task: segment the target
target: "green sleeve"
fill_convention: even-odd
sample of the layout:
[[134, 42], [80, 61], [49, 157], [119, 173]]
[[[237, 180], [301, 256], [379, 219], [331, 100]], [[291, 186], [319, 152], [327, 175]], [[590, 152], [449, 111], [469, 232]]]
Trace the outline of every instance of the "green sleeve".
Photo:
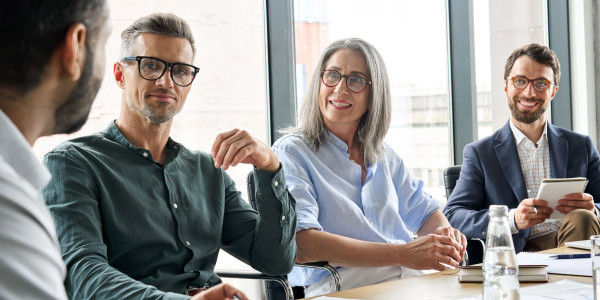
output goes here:
[[245, 262], [257, 270], [270, 275], [281, 275], [288, 274], [293, 267], [296, 257], [295, 229], [296, 223], [295, 201], [287, 189], [282, 168], [276, 173], [259, 170], [255, 168], [254, 173], [257, 190], [257, 205], [258, 215], [241, 197], [241, 193], [235, 189], [233, 181], [227, 176], [225, 181], [226, 197], [223, 233], [223, 249]]
[[101, 216], [99, 210], [98, 192], [90, 169], [86, 167], [85, 159], [80, 157], [76, 158], [64, 151], [55, 151], [46, 155], [44, 162], [52, 174], [52, 180], [42, 193], [54, 219], [61, 247], [62, 254], [68, 270], [67, 278], [65, 284], [69, 298], [74, 299], [187, 299], [191, 297], [180, 294], [162, 292], [154, 287], [135, 280], [110, 266], [107, 261], [107, 247], [103, 241]]

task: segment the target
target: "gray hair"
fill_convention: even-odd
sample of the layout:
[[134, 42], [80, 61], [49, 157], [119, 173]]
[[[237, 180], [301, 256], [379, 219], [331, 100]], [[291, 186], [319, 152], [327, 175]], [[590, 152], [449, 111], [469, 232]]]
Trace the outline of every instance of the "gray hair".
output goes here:
[[122, 58], [132, 55], [132, 53], [135, 40], [141, 33], [152, 33], [172, 37], [187, 39], [191, 45], [194, 58], [196, 51], [195, 44], [191, 29], [186, 21], [172, 13], [155, 13], [138, 19], [121, 33], [122, 42], [120, 52]]
[[326, 48], [320, 58], [317, 66], [308, 86], [307, 92], [301, 107], [298, 127], [285, 129], [284, 132], [297, 132], [302, 133], [316, 151], [328, 136], [328, 131], [324, 124], [323, 117], [319, 107], [319, 90], [321, 82], [321, 74], [331, 56], [340, 49], [349, 49], [357, 51], [363, 54], [366, 60], [372, 83], [368, 108], [367, 112], [362, 117], [354, 138], [359, 144], [364, 155], [365, 163], [375, 163], [384, 156], [383, 140], [389, 128], [391, 120], [391, 97], [389, 81], [385, 64], [381, 55], [370, 43], [358, 38], [336, 40]]

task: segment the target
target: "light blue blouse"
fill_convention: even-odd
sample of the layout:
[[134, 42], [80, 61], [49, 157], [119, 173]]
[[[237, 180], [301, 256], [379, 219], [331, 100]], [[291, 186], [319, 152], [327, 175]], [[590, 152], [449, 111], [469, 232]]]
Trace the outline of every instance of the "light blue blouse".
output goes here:
[[[366, 241], [386, 243], [403, 244], [412, 240], [411, 232], [416, 232], [434, 211], [441, 207], [441, 203], [423, 191], [424, 181], [411, 177], [401, 158], [385, 143], [385, 156], [374, 164], [367, 164], [368, 173], [364, 185], [361, 182], [361, 167], [349, 159], [348, 148], [345, 142], [330, 133], [328, 139], [322, 144], [317, 152], [313, 151], [304, 137], [300, 134], [295, 133], [286, 135], [274, 143], [273, 148], [281, 160], [289, 190], [296, 200], [297, 226], [296, 231], [313, 228], [344, 236]], [[326, 275], [326, 271], [295, 267], [288, 277], [291, 284], [306, 286], [316, 282]]]

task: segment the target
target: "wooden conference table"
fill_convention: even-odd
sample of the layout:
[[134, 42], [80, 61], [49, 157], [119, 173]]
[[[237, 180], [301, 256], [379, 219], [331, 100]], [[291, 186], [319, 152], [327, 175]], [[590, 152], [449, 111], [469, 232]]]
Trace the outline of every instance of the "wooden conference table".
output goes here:
[[[455, 299], [481, 296], [482, 290], [482, 283], [458, 283], [458, 270], [448, 270], [426, 275], [387, 282], [343, 291], [326, 295], [325, 296], [337, 297], [341, 298], [377, 300], [386, 299]], [[564, 279], [569, 279], [585, 283], [592, 284], [593, 278], [591, 277], [549, 274], [549, 282], [553, 282]], [[549, 253], [563, 253], [567, 254], [586, 253], [590, 251], [570, 248], [566, 246], [543, 251]], [[521, 287], [536, 285], [536, 283], [520, 283]]]

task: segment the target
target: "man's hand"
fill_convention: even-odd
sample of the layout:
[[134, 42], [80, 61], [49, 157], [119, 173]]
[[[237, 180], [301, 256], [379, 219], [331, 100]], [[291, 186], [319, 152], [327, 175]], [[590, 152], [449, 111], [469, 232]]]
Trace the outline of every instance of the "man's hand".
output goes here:
[[565, 195], [563, 199], [559, 199], [556, 209], [563, 214], [567, 214], [572, 211], [578, 209], [585, 209], [594, 212], [594, 203], [593, 196], [589, 194], [585, 193], [574, 193]]
[[242, 300], [249, 300], [243, 293], [227, 283], [223, 283], [212, 287], [198, 294], [191, 298], [191, 300], [232, 300], [236, 298]]
[[[514, 217], [515, 224], [516, 228], [520, 230], [530, 228], [537, 224], [543, 223], [552, 214], [553, 210], [552, 208], [548, 207], [548, 202], [542, 199], [534, 198], [529, 198], [523, 200], [515, 210]], [[535, 209], [533, 207], [535, 204]]]
[[277, 156], [268, 146], [249, 135], [245, 130], [233, 129], [233, 130], [218, 134], [214, 142], [211, 150], [211, 154], [215, 162], [215, 167], [226, 170], [231, 166], [235, 166], [240, 163], [245, 163], [254, 165], [258, 169], [266, 171], [275, 172], [279, 171], [280, 167], [280, 162]]
[[460, 262], [463, 259], [466, 252], [467, 242], [465, 235], [461, 233], [458, 229], [453, 228], [450, 226], [446, 226], [448, 227], [438, 227], [434, 232], [435, 234], [447, 236], [451, 238], [459, 244], [462, 246], [460, 247], [455, 250], [459, 251], [460, 257]]
[[406, 261], [401, 265], [410, 268], [420, 270], [430, 270], [432, 269], [440, 271], [447, 269], [443, 264], [454, 267], [458, 266], [462, 258], [458, 249], [463, 249], [464, 247], [460, 243], [456, 241], [456, 237], [451, 237], [446, 235], [432, 234], [428, 234], [404, 245], [405, 253], [402, 255], [406, 257]]

